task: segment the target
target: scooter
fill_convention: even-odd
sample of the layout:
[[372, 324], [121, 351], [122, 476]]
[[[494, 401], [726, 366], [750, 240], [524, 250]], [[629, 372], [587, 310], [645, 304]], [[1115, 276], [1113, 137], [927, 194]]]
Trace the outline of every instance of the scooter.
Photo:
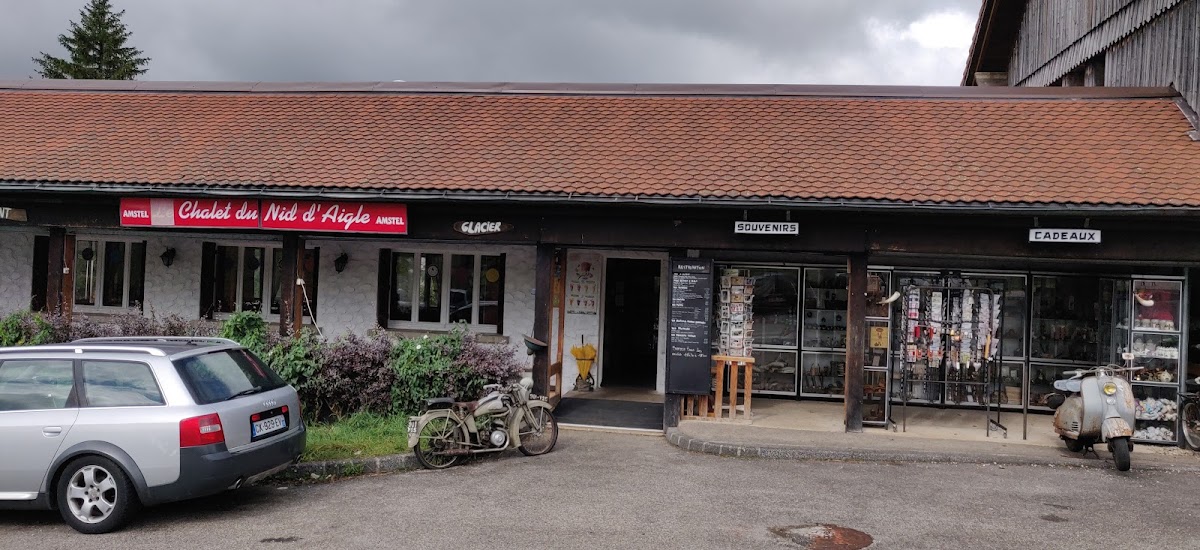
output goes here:
[[1140, 370], [1142, 367], [1121, 367], [1110, 365], [1065, 372], [1070, 378], [1055, 381], [1053, 385], [1060, 392], [1049, 397], [1047, 404], [1054, 410], [1054, 428], [1072, 452], [1093, 452], [1095, 443], [1107, 443], [1118, 471], [1128, 471], [1131, 465], [1129, 457], [1134, 445], [1130, 442], [1135, 420], [1135, 400], [1130, 383], [1119, 373]]

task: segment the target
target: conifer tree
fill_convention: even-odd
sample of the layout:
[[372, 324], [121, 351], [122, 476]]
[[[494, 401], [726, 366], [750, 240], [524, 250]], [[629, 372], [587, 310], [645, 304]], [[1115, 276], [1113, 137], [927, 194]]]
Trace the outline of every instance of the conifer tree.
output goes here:
[[88, 79], [131, 80], [147, 71], [145, 66], [151, 59], [142, 56], [143, 52], [125, 44], [131, 33], [121, 21], [125, 11], [114, 12], [109, 0], [92, 0], [80, 11], [80, 23], [70, 21], [70, 33], [59, 35], [58, 42], [68, 51], [69, 59], [63, 59], [41, 52], [39, 57], [32, 58], [38, 67], [36, 71], [42, 78], [59, 79]]

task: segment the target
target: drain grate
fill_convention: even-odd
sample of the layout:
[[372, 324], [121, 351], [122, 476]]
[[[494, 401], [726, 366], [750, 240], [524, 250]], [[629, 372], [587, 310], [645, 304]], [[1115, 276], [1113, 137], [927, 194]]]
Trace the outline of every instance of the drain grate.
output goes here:
[[858, 550], [866, 548], [873, 543], [873, 538], [864, 532], [831, 524], [813, 524], [769, 528], [771, 533], [792, 543], [806, 550]]

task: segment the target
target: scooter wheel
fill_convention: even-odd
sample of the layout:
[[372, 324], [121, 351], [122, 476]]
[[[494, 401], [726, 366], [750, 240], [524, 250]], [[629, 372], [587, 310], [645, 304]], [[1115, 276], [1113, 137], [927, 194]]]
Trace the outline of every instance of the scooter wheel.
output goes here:
[[1128, 438], [1123, 437], [1114, 439], [1110, 441], [1110, 447], [1113, 457], [1116, 469], [1123, 472], [1130, 470], [1131, 465], [1130, 450], [1130, 443]]

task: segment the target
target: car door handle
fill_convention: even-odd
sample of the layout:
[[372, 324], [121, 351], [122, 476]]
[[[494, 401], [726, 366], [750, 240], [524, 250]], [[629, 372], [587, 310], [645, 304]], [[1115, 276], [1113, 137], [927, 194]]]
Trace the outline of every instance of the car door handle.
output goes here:
[[43, 434], [48, 437], [56, 437], [62, 433], [62, 428], [57, 426], [43, 427]]

